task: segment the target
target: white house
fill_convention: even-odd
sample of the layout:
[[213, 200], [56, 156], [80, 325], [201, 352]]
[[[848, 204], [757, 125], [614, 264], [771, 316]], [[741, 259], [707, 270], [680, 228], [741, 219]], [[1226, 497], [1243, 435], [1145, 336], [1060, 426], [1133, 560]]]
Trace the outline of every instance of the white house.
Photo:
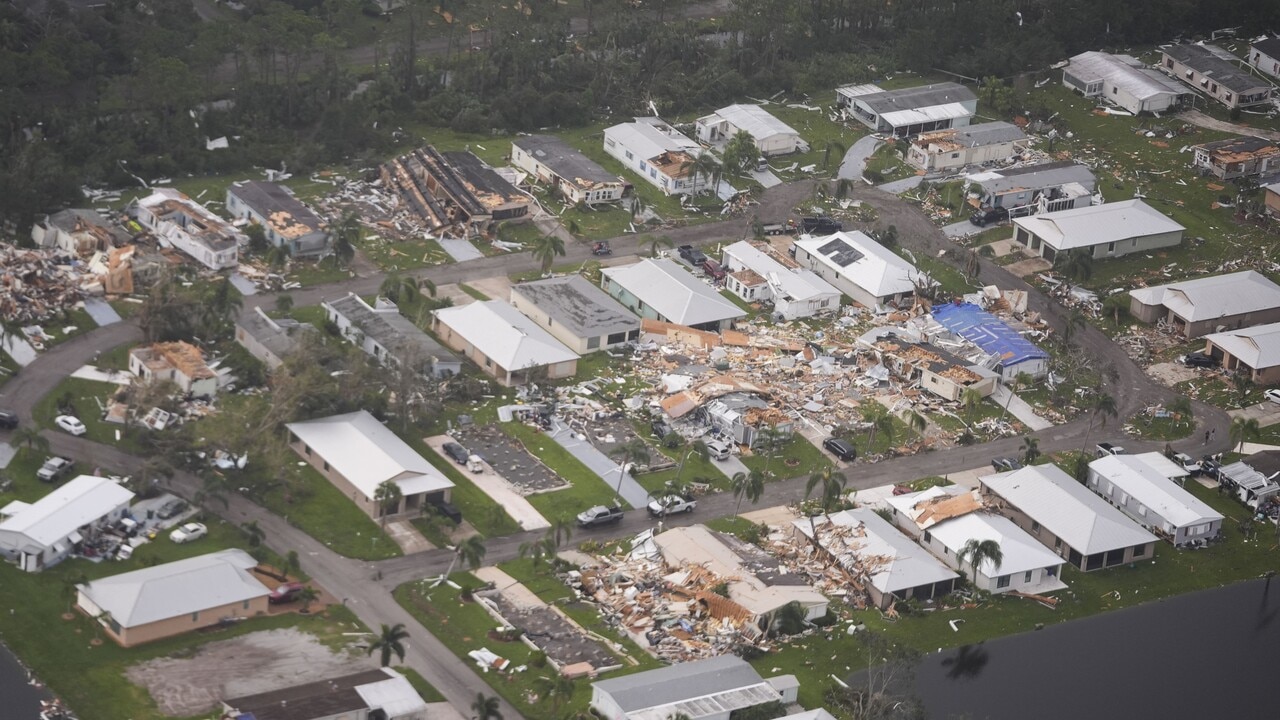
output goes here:
[[1205, 335], [1206, 345], [1204, 352], [1219, 361], [1222, 368], [1230, 372], [1247, 372], [1255, 383], [1265, 385], [1280, 383], [1280, 322]]
[[511, 289], [511, 303], [522, 313], [553, 336], [571, 350], [580, 355], [618, 346], [639, 339], [641, 320], [579, 274], [516, 284]]
[[382, 297], [377, 298], [373, 307], [353, 292], [344, 297], [336, 300], [322, 300], [321, 305], [329, 321], [335, 324], [341, 335], [384, 364], [401, 365], [407, 361], [419, 365], [421, 374], [442, 378], [458, 375], [462, 368], [462, 360], [400, 313], [396, 304]]
[[1094, 259], [1103, 259], [1180, 245], [1185, 228], [1138, 198], [1100, 205], [1015, 218], [1013, 239], [1032, 253], [1053, 262], [1059, 254], [1078, 249], [1087, 249]]
[[809, 269], [802, 267], [790, 258], [779, 257], [748, 241], [738, 241], [723, 250], [723, 267], [727, 274], [724, 287], [746, 302], [771, 302], [775, 312], [787, 320], [791, 320], [836, 310], [840, 303], [841, 292]]
[[1015, 471], [982, 477], [979, 481], [982, 493], [1020, 527], [1076, 567], [1085, 572], [1153, 558], [1157, 538], [1137, 525], [1125, 515], [1054, 465], [1030, 465]]
[[[376, 519], [386, 515], [422, 512], [428, 505], [448, 502], [454, 484], [416, 451], [365, 410], [288, 424], [290, 446], [302, 457], [369, 516]], [[392, 482], [400, 489], [401, 498], [396, 507], [385, 508], [377, 501], [378, 487], [385, 482]]]
[[659, 118], [647, 117], [607, 128], [604, 132], [604, 148], [607, 153], [616, 158], [627, 168], [668, 195], [693, 193], [706, 188], [711, 180], [704, 175], [693, 173], [691, 165], [704, 149], [695, 141], [685, 136]]
[[906, 159], [909, 164], [928, 172], [934, 172], [1003, 161], [1022, 153], [1029, 141], [1022, 129], [1011, 123], [998, 121], [919, 134], [911, 140]]
[[734, 320], [744, 317], [747, 313], [676, 263], [667, 259], [645, 259], [634, 265], [602, 268], [601, 273], [604, 292], [641, 317], [715, 332], [731, 328]]
[[[591, 707], [603, 720], [668, 720], [682, 716], [692, 720], [729, 720], [731, 714], [764, 704], [794, 702], [798, 686], [791, 675], [764, 680], [749, 663], [736, 655], [726, 654], [719, 656], [622, 676], [592, 683]], [[785, 697], [774, 685], [788, 685], [790, 692]]]
[[128, 363], [130, 372], [146, 383], [169, 381], [175, 384], [184, 394], [196, 397], [207, 398], [213, 397], [219, 389], [218, 375], [207, 365], [200, 349], [188, 343], [179, 341], [137, 347], [130, 350]]
[[837, 561], [839, 565], [864, 584], [874, 604], [881, 609], [886, 609], [897, 599], [927, 600], [953, 592], [958, 575], [868, 507], [861, 507], [811, 519], [805, 518], [793, 521], [794, 530], [812, 541], [817, 537], [815, 544]]
[[508, 386], [530, 383], [529, 372], [545, 367], [545, 379], [552, 381], [571, 377], [576, 373], [578, 356], [543, 328], [510, 304], [496, 300], [440, 309], [434, 312], [433, 329], [444, 343], [460, 352], [501, 384]]
[[1280, 286], [1256, 271], [1249, 270], [1130, 290], [1130, 312], [1135, 318], [1148, 323], [1164, 321], [1169, 328], [1190, 340], [1209, 333], [1280, 321]]
[[750, 135], [760, 153], [764, 157], [807, 151], [808, 147], [797, 131], [758, 105], [733, 104], [696, 120], [696, 135], [699, 140], [713, 146], [721, 145], [741, 131]]
[[157, 188], [149, 196], [135, 200], [127, 208], [128, 214], [156, 236], [161, 246], [177, 248], [210, 269], [219, 270], [236, 267], [238, 263], [238, 246], [247, 241], [247, 237], [233, 226], [181, 192], [168, 188]]
[[976, 112], [977, 98], [968, 88], [953, 82], [943, 82], [929, 85], [886, 91], [874, 85], [848, 85], [837, 88], [837, 106], [843, 109], [846, 115], [855, 118], [876, 132], [889, 133], [899, 137], [906, 137], [920, 133], [966, 126]]
[[295, 197], [287, 187], [275, 183], [258, 181], [242, 181], [231, 184], [227, 189], [226, 210], [239, 219], [247, 219], [261, 226], [266, 238], [273, 246], [285, 248], [291, 256], [297, 257], [318, 255], [328, 250], [330, 237], [327, 224]]
[[1099, 98], [1135, 114], [1142, 112], [1161, 113], [1176, 107], [1188, 93], [1186, 88], [1162, 73], [1147, 66], [1140, 61], [1128, 55], [1089, 51], [1072, 57], [1063, 72], [1063, 84], [1090, 98]]
[[519, 137], [512, 141], [512, 164], [526, 171], [541, 182], [548, 184], [559, 192], [572, 204], [592, 205], [619, 201], [628, 185], [624, 181], [557, 137], [548, 135], [530, 135]]
[[70, 555], [86, 540], [95, 538], [103, 528], [116, 522], [126, 515], [134, 493], [111, 480], [93, 476], [81, 475], [54, 490], [34, 503], [14, 501], [0, 509], [0, 556], [28, 572], [37, 572], [57, 564]]
[[915, 267], [892, 251], [860, 231], [841, 232], [828, 236], [801, 236], [793, 245], [795, 260], [859, 304], [869, 308], [897, 303], [912, 296], [915, 290], [914, 280], [919, 274]]
[[1177, 546], [1204, 541], [1220, 533], [1223, 516], [1179, 485], [1174, 479], [1186, 479], [1186, 471], [1156, 451], [1133, 455], [1109, 455], [1089, 463], [1088, 486], [1145, 528]]
[[259, 720], [425, 720], [429, 717], [436, 717], [406, 677], [388, 666], [340, 677], [322, 680], [254, 695], [226, 699], [222, 701], [223, 717], [243, 719], [252, 718]]
[[1252, 43], [1247, 57], [1249, 64], [1261, 72], [1274, 78], [1280, 79], [1280, 38], [1267, 38]]
[[995, 593], [1014, 591], [1033, 593], [1051, 592], [1065, 587], [1060, 578], [1063, 559], [1051, 552], [1007, 518], [989, 512], [982, 504], [975, 491], [953, 485], [892, 497], [885, 501], [894, 509], [895, 522], [950, 567], [964, 574], [972, 581], [975, 575], [967, 557], [962, 563], [958, 557], [969, 540], [993, 540], [1000, 546], [1003, 558], [998, 566], [990, 560], [982, 561], [977, 570], [976, 585], [980, 589]]
[[1012, 168], [983, 170], [965, 176], [966, 192], [978, 194], [982, 208], [1005, 208], [1012, 217], [1084, 207], [1094, 204], [1097, 181], [1092, 171], [1084, 165], [1067, 160]]

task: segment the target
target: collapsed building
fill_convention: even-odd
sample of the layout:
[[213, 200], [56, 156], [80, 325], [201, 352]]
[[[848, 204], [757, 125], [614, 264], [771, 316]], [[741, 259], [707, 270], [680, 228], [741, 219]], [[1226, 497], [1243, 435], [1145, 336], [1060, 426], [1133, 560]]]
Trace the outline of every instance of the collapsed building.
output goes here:
[[82, 297], [76, 274], [72, 272], [69, 258], [52, 251], [27, 250], [8, 245], [0, 245], [0, 317], [5, 323], [24, 324], [43, 321], [75, 305]]
[[161, 247], [177, 249], [214, 271], [238, 266], [238, 251], [240, 244], [247, 243], [247, 237], [233, 226], [181, 192], [168, 188], [157, 188], [151, 195], [134, 201], [126, 208], [129, 215], [154, 235]]
[[98, 251], [107, 251], [126, 243], [131, 239], [127, 233], [93, 209], [69, 208], [44, 217], [33, 225], [31, 237], [37, 248], [55, 249], [68, 254], [84, 255]]
[[528, 216], [531, 199], [473, 154], [465, 151], [441, 153], [429, 144], [385, 163], [380, 168], [380, 176], [384, 187], [395, 192], [404, 206], [426, 225], [427, 231], [463, 236], [487, 232], [493, 222], [518, 219]]

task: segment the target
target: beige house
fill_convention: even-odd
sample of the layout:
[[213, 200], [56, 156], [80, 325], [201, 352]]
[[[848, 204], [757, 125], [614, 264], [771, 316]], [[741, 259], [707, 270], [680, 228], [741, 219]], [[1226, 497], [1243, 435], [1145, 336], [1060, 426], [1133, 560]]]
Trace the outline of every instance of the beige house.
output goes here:
[[[433, 465], [366, 411], [361, 411], [288, 424], [290, 447], [372, 518], [421, 513], [430, 505], [448, 502], [454, 484], [440, 473]], [[389, 481], [399, 488], [401, 497], [396, 507], [384, 511], [377, 499], [378, 487]]]
[[1028, 139], [1024, 132], [1017, 126], [1007, 122], [998, 121], [919, 134], [911, 140], [906, 159], [909, 164], [926, 171], [939, 171], [1006, 160], [1020, 153], [1027, 145]]
[[243, 550], [230, 549], [102, 578], [77, 587], [77, 608], [101, 623], [109, 636], [125, 648], [227, 622], [267, 613], [270, 590], [252, 571], [259, 563]]
[[169, 342], [134, 348], [129, 355], [129, 371], [145, 383], [171, 381], [186, 394], [197, 397], [212, 397], [218, 392], [218, 376], [205, 362], [202, 351], [187, 342]]
[[1164, 324], [1184, 337], [1192, 339], [1214, 332], [1280, 321], [1280, 286], [1258, 272], [1250, 270], [1131, 290], [1130, 314], [1143, 322]]
[[580, 203], [590, 205], [615, 202], [622, 198], [628, 185], [620, 177], [611, 173], [559, 138], [548, 135], [531, 135], [520, 137], [512, 141], [512, 165], [526, 171], [539, 181], [549, 185], [560, 192], [570, 204], [576, 205]]
[[540, 374], [551, 381], [572, 377], [576, 373], [578, 356], [544, 329], [510, 305], [501, 301], [488, 301], [437, 310], [434, 315], [433, 330], [443, 343], [463, 354], [487, 374], [505, 386], [523, 385]]
[[544, 328], [557, 340], [576, 353], [582, 355], [618, 346], [639, 339], [641, 320], [580, 275], [574, 274], [514, 285], [511, 291], [511, 304], [538, 326]]
[[1218, 360], [1225, 371], [1232, 372], [1246, 372], [1256, 384], [1269, 385], [1280, 383], [1280, 322], [1236, 330], [1205, 335], [1206, 345], [1204, 353]]
[[1271, 97], [1272, 86], [1267, 82], [1237, 67], [1239, 58], [1217, 46], [1204, 44], [1178, 44], [1162, 48], [1161, 68], [1166, 72], [1198, 91], [1220, 102], [1228, 108], [1239, 108], [1268, 103]]
[[1280, 218], [1280, 183], [1274, 183], [1264, 187], [1264, 203], [1267, 214], [1274, 218]]

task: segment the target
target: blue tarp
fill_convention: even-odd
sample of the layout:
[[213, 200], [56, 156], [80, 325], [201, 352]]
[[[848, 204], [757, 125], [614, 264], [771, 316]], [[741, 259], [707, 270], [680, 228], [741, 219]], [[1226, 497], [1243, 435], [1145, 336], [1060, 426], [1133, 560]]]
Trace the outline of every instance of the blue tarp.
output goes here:
[[985, 352], [1000, 358], [1000, 365], [1010, 367], [1028, 360], [1048, 358], [1048, 354], [1029, 341], [997, 317], [970, 303], [953, 303], [933, 307], [932, 317], [950, 331], [975, 344]]

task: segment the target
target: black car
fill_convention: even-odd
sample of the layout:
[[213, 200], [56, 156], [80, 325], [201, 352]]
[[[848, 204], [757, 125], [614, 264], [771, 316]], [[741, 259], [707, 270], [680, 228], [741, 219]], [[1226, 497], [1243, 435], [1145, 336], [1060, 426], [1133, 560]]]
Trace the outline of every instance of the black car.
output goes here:
[[980, 227], [984, 227], [989, 224], [997, 224], [1005, 222], [1009, 220], [1009, 212], [1005, 208], [999, 207], [993, 208], [981, 209], [970, 215], [969, 220], [973, 225]]
[[857, 458], [856, 448], [848, 441], [838, 438], [830, 437], [823, 441], [823, 447], [829, 451], [842, 461], [851, 461]]
[[656, 419], [651, 422], [651, 431], [656, 438], [663, 439], [672, 432], [672, 428], [662, 419]]
[[470, 456], [470, 452], [463, 446], [455, 442], [448, 442], [443, 445], [442, 451], [460, 465], [466, 465]]
[[996, 472], [1006, 472], [1020, 469], [1023, 466], [1015, 459], [1007, 457], [998, 457], [992, 459], [991, 463], [993, 468]]
[[1187, 367], [1209, 368], [1218, 366], [1218, 361], [1214, 358], [1201, 352], [1195, 352], [1184, 355], [1180, 358], [1180, 362]]
[[431, 502], [432, 509], [439, 514], [449, 519], [455, 524], [460, 524], [462, 521], [462, 514], [458, 508], [450, 502], [441, 500]]
[[175, 498], [164, 503], [157, 511], [157, 517], [161, 519], [168, 519], [173, 518], [187, 509], [187, 505], [184, 501]]
[[19, 418], [14, 412], [0, 410], [0, 428], [13, 429], [17, 427], [19, 423]]
[[692, 245], [683, 245], [678, 248], [679, 255], [691, 265], [698, 267], [702, 265], [707, 259], [704, 253]]

